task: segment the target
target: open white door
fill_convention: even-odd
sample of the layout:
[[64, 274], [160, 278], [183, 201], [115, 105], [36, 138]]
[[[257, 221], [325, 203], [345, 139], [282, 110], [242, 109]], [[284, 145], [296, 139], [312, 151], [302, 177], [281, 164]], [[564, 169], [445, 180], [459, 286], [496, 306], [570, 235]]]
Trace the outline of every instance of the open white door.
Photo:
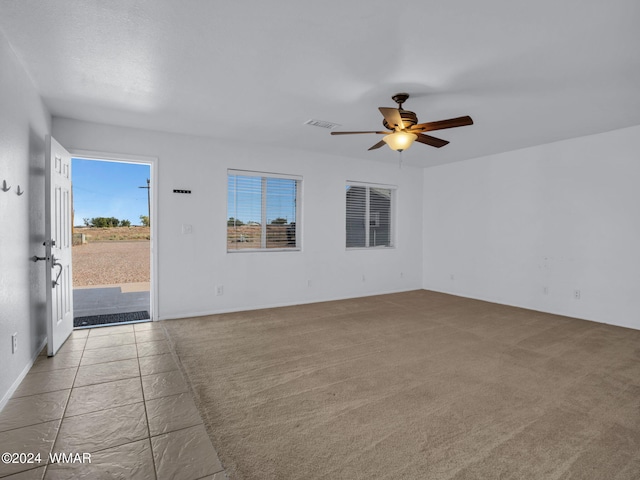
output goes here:
[[71, 155], [54, 139], [48, 134], [46, 138], [45, 181], [45, 226], [47, 310], [47, 348], [49, 356], [54, 356], [73, 330], [72, 248], [72, 222]]

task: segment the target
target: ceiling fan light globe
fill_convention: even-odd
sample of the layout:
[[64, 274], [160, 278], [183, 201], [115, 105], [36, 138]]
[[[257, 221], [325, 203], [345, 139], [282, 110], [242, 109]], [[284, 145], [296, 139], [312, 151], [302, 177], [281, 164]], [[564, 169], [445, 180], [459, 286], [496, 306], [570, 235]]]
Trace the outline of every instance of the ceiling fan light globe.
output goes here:
[[398, 151], [403, 151], [409, 148], [417, 138], [417, 135], [412, 133], [406, 132], [394, 132], [394, 133], [387, 135], [383, 137], [383, 141], [393, 150]]

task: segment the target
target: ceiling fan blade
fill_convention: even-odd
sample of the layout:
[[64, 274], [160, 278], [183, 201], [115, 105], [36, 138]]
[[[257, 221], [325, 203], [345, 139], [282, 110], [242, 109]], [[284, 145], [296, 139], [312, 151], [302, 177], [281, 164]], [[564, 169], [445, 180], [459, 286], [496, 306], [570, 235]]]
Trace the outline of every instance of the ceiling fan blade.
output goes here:
[[414, 131], [430, 131], [457, 127], [471, 125], [474, 123], [470, 116], [463, 116], [459, 117], [445, 120], [430, 122], [415, 125], [409, 130]]
[[346, 132], [330, 132], [331, 135], [341, 135], [360, 134], [389, 134], [394, 132], [382, 131], [348, 131]]
[[386, 126], [391, 127], [396, 127], [401, 130], [405, 128], [399, 111], [397, 108], [379, 107], [379, 110], [382, 114], [387, 122]]
[[382, 140], [380, 141], [368, 149], [369, 151], [372, 150], [377, 149], [385, 145], [385, 144], [384, 140]]
[[444, 140], [431, 136], [417, 133], [416, 141], [425, 144], [438, 148], [440, 148], [448, 144], [449, 141]]

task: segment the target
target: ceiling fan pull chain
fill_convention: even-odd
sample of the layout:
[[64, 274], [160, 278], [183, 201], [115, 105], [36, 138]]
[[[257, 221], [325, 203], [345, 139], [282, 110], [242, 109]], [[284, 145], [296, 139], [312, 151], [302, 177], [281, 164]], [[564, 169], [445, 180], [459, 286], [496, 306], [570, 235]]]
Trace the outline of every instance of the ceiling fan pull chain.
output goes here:
[[402, 167], [402, 151], [403, 150], [399, 151], [399, 169], [403, 168]]

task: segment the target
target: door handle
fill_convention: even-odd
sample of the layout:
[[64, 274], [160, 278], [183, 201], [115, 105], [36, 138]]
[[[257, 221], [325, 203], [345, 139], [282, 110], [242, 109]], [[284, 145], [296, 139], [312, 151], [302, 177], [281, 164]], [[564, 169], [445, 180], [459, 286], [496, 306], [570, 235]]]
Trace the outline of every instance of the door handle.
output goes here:
[[55, 256], [52, 255], [52, 262], [53, 260], [52, 268], [56, 267], [60, 267], [56, 277], [52, 282], [52, 288], [55, 288], [59, 283], [58, 281], [60, 277], [63, 270], [63, 265], [60, 263], [56, 261]]

